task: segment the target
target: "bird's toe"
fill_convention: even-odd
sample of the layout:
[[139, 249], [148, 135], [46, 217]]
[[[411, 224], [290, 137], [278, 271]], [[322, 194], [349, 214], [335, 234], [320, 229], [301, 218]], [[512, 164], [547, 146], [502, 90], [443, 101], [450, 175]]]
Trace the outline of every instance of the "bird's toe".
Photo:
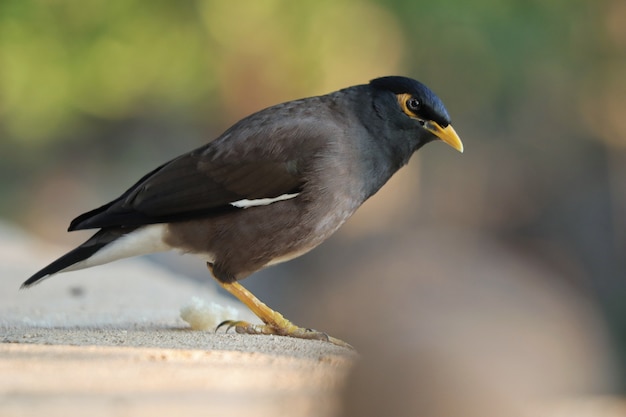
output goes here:
[[234, 328], [236, 332], [241, 334], [264, 335], [271, 335], [286, 336], [308, 340], [318, 340], [332, 343], [338, 346], [354, 349], [351, 345], [339, 339], [330, 336], [324, 332], [317, 331], [313, 329], [299, 327], [292, 324], [289, 326], [282, 327], [271, 324], [253, 324], [245, 321], [235, 320], [225, 320], [216, 327], [216, 331], [225, 326], [225, 333]]

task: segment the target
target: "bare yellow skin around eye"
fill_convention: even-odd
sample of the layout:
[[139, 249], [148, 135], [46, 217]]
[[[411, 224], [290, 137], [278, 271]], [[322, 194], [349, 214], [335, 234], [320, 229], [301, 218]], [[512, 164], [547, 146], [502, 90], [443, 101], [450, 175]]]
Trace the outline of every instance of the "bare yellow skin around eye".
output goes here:
[[407, 101], [413, 97], [411, 95], [406, 93], [401, 93], [403, 94], [397, 94], [397, 99], [399, 104], [400, 104], [402, 111], [410, 117], [414, 118], [418, 118], [418, 115], [411, 111], [407, 106]]

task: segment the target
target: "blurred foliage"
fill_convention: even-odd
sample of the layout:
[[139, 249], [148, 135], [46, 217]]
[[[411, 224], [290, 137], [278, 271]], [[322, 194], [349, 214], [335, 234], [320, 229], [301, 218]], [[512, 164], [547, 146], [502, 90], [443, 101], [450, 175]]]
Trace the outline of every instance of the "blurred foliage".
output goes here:
[[626, 347], [626, 239], [626, 149], [626, 3], [621, 0], [499, 0], [444, 0], [294, 1], [276, 0], [227, 2], [216, 0], [179, 1], [99, 0], [1, 0], [0, 5], [0, 194], [0, 214], [44, 235], [59, 240], [59, 229], [77, 214], [117, 195], [141, 174], [168, 159], [212, 139], [237, 119], [271, 104], [308, 95], [321, 94], [382, 75], [405, 74], [424, 81], [442, 97], [467, 148], [463, 157], [428, 149], [408, 168], [414, 180], [418, 168], [421, 179], [395, 183], [397, 195], [419, 196], [419, 204], [402, 205], [403, 212], [384, 211], [389, 204], [371, 203], [378, 211], [359, 224], [373, 224], [385, 217], [384, 228], [406, 233], [421, 222], [474, 229], [497, 238], [530, 258], [544, 262], [576, 285], [598, 296], [622, 345]]
[[210, 81], [198, 83], [199, 79], [213, 80], [212, 74], [206, 74], [208, 52], [203, 47], [201, 26], [193, 21], [198, 19], [188, 7], [181, 7], [171, 2], [153, 2], [149, 9], [136, 1], [117, 2], [97, 1], [82, 5], [69, 1], [38, 2], [34, 1], [5, 1], [0, 6], [0, 49], [2, 56], [2, 112], [7, 138], [22, 141], [44, 141], [57, 140], [80, 126], [81, 117], [89, 116], [116, 119], [141, 111], [146, 104], [163, 100], [185, 101], [190, 104], [201, 99], [210, 87]]
[[[400, 38], [391, 17], [381, 9], [366, 3], [351, 11], [347, 3], [339, 4], [329, 1], [296, 3], [275, 1], [229, 3], [216, 1], [192, 2], [152, 1], [95, 1], [80, 5], [72, 1], [33, 1], [9, 0], [0, 4], [1, 109], [6, 139], [22, 142], [63, 141], [91, 117], [116, 120], [159, 111], [192, 113], [195, 118], [204, 118], [209, 107], [208, 100], [219, 100], [221, 105], [242, 114], [272, 103], [263, 90], [271, 87], [278, 90], [274, 95], [292, 96], [310, 89], [311, 81], [321, 89], [335, 88], [353, 80], [345, 76], [347, 68], [364, 68], [365, 78], [387, 71], [398, 59]], [[342, 18], [350, 13], [352, 26]]]

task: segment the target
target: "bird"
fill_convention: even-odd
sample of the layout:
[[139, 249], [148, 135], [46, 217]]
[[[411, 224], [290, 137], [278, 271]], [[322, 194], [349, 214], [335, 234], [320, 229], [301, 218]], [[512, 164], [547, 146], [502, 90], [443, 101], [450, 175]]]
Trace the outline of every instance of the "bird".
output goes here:
[[327, 239], [370, 197], [374, 194], [425, 144], [438, 140], [463, 153], [463, 143], [451, 124], [451, 119], [442, 101], [422, 82], [403, 76], [386, 76], [326, 94], [290, 101], [266, 108], [244, 118], [204, 145], [167, 162], [148, 173], [113, 201], [78, 216], [70, 223], [68, 231], [98, 229], [88, 240], [35, 273], [23, 283], [21, 288], [27, 288], [57, 273], [84, 269], [128, 257], [173, 250], [200, 256], [219, 285], [243, 303], [261, 320], [262, 324], [228, 320], [218, 325], [234, 328], [237, 333], [276, 335], [326, 341], [342, 346], [350, 345], [323, 332], [297, 326], [249, 292], [239, 281], [262, 269], [303, 255]]

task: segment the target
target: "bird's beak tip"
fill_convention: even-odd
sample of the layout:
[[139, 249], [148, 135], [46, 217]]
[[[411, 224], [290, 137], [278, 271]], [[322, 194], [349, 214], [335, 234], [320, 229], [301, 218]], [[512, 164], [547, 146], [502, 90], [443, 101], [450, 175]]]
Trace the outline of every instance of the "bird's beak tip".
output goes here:
[[437, 123], [433, 122], [426, 123], [426, 129], [432, 133], [445, 143], [461, 153], [465, 152], [464, 151], [464, 146], [460, 138], [454, 129], [450, 124], [443, 128]]
[[437, 135], [441, 140], [452, 147], [456, 150], [463, 154], [464, 150], [464, 146], [460, 138], [456, 132], [451, 125], [446, 126], [448, 127], [442, 129], [439, 135]]

